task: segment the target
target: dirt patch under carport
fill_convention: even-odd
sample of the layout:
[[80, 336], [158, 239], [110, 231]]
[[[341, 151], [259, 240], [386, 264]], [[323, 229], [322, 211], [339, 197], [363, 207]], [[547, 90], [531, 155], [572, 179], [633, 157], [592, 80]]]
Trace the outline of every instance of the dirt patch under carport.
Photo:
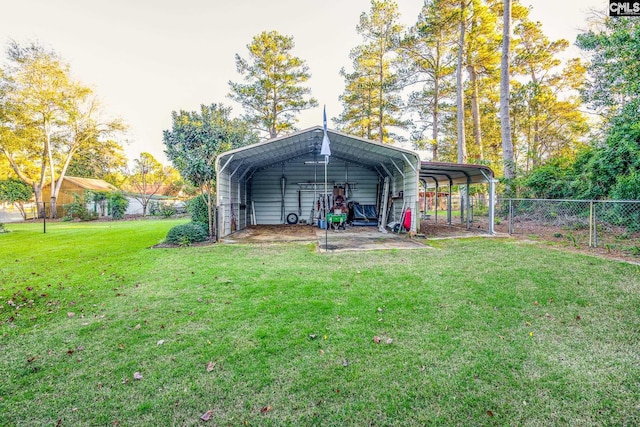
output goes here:
[[[298, 243], [317, 243], [318, 251], [325, 252], [327, 248], [329, 252], [373, 250], [390, 249], [414, 249], [427, 247], [418, 240], [410, 238], [408, 234], [382, 233], [375, 227], [353, 227], [347, 226], [345, 230], [330, 230], [326, 231], [310, 225], [259, 225], [250, 227], [227, 236], [220, 241], [224, 243], [238, 243], [269, 244], [293, 242]], [[325, 249], [325, 237], [327, 242]]]
[[374, 227], [347, 227], [347, 230], [319, 230], [315, 232], [318, 240], [318, 251], [323, 252], [361, 251], [391, 249], [396, 249], [403, 250], [410, 249], [429, 248], [420, 241], [412, 238], [406, 234], [398, 234], [390, 232], [383, 233]]
[[315, 231], [318, 229], [309, 225], [301, 225], [263, 225], [251, 226], [220, 239], [222, 243], [261, 243], [266, 244], [291, 242], [310, 243], [315, 241]]

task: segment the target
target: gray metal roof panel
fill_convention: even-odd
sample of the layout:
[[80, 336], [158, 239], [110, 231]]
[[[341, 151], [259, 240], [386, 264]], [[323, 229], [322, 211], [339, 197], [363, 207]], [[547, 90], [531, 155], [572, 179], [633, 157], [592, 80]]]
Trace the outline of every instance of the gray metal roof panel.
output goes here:
[[[233, 158], [228, 167], [237, 166], [242, 160], [251, 161], [244, 167], [257, 169], [283, 162], [289, 159], [306, 155], [313, 153], [319, 156], [323, 135], [323, 129], [320, 125], [302, 131], [244, 147], [228, 151], [218, 156], [218, 165], [225, 165], [228, 159]], [[415, 152], [384, 144], [348, 135], [332, 130], [327, 130], [331, 144], [332, 156], [371, 168], [382, 163], [388, 163], [391, 158], [404, 161], [404, 157], [418, 161], [418, 156]]]

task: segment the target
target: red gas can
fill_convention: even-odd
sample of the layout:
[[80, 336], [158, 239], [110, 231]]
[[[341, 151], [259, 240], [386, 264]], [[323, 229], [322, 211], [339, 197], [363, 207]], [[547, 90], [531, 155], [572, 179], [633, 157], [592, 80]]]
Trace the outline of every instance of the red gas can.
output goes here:
[[409, 208], [407, 208], [405, 212], [405, 214], [403, 222], [403, 226], [405, 230], [409, 231], [411, 227], [411, 209]]

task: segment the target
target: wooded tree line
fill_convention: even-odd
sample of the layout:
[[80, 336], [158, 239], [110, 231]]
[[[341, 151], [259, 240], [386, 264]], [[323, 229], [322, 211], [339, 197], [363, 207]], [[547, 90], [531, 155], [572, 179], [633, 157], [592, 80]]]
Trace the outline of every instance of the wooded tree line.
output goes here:
[[[640, 37], [637, 20], [626, 18], [612, 18], [593, 12], [591, 30], [580, 35], [576, 43], [590, 59], [585, 63], [579, 58], [567, 58], [568, 40], [550, 40], [544, 33], [541, 23], [532, 21], [527, 7], [514, 0], [426, 0], [414, 26], [403, 28], [398, 7], [394, 1], [372, 0], [370, 10], [362, 13], [356, 30], [362, 37], [362, 43], [350, 50], [351, 65], [340, 70], [346, 86], [340, 98], [344, 109], [334, 121], [338, 130], [384, 143], [409, 142], [417, 149], [430, 151], [433, 161], [488, 164], [504, 179], [506, 194], [538, 197], [591, 198], [617, 197], [638, 198], [638, 153], [636, 88]], [[274, 32], [258, 34], [249, 46], [249, 60], [236, 56], [238, 70], [245, 78], [245, 84], [230, 83], [230, 97], [245, 108], [245, 119], [255, 130], [272, 137], [295, 128], [296, 113], [317, 104], [303, 83], [311, 76], [304, 60], [292, 56], [293, 38]], [[265, 54], [267, 45], [281, 47], [281, 55]], [[290, 86], [299, 88], [289, 96], [281, 89]]]
[[[572, 159], [586, 142], [589, 129], [586, 116], [580, 111], [581, 101], [579, 90], [584, 86], [587, 68], [579, 59], [560, 60], [569, 45], [567, 40], [551, 41], [546, 37], [540, 24], [530, 20], [528, 9], [518, 2], [506, 0], [427, 0], [414, 26], [405, 29], [400, 25], [398, 7], [394, 2], [372, 0], [370, 12], [362, 14], [358, 30], [365, 42], [351, 51], [353, 72], [341, 71], [347, 87], [341, 98], [345, 109], [336, 122], [339, 129], [371, 139], [387, 142], [399, 139], [398, 133], [406, 135], [415, 148], [429, 150], [434, 161], [488, 164], [501, 175], [505, 166], [511, 166], [520, 177], [526, 175], [552, 158]], [[513, 158], [505, 158], [501, 119], [507, 112]], [[510, 37], [508, 64], [510, 72], [501, 78], [501, 55], [505, 37]], [[510, 84], [508, 110], [500, 112], [500, 83], [505, 80]], [[509, 11], [509, 27], [505, 28], [505, 10]]]
[[[371, 9], [362, 13], [356, 29], [363, 41], [349, 52], [350, 64], [339, 71], [345, 85], [340, 99], [344, 109], [333, 121], [338, 130], [385, 143], [402, 141], [430, 152], [433, 160], [489, 164], [515, 194], [540, 197], [640, 198], [640, 131], [638, 85], [640, 74], [640, 24], [632, 18], [595, 17], [591, 30], [578, 36], [577, 45], [590, 57], [588, 62], [566, 57], [567, 40], [548, 40], [540, 23], [531, 21], [527, 8], [515, 0], [426, 0], [415, 24], [405, 29], [399, 22], [400, 13], [394, 1], [371, 0]], [[125, 128], [122, 120], [106, 118], [91, 88], [72, 79], [68, 66], [56, 53], [37, 45], [21, 45], [12, 41], [7, 51], [7, 65], [0, 70], [0, 177], [17, 177], [29, 185], [38, 196], [46, 182], [52, 182], [55, 191], [65, 174], [105, 178], [111, 182], [126, 179], [123, 169], [127, 162], [117, 138]], [[199, 111], [172, 112], [173, 126], [163, 134], [167, 156], [185, 179], [212, 196], [215, 156], [224, 150], [295, 131], [300, 111], [319, 105], [306, 84], [311, 75], [305, 60], [293, 54], [294, 38], [272, 30], [257, 34], [247, 46], [247, 55], [237, 54], [235, 60], [241, 82], [229, 82], [229, 98], [242, 106], [245, 114], [233, 119], [230, 108], [218, 103], [203, 105]], [[146, 186], [150, 165], [158, 166], [143, 152], [129, 182]], [[599, 120], [589, 120], [586, 111], [590, 109]]]

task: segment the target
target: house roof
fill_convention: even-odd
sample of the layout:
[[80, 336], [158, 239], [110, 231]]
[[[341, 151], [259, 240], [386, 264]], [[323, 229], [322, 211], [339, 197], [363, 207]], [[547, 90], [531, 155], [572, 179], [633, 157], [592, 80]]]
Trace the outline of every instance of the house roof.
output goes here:
[[116, 187], [103, 180], [99, 179], [83, 178], [77, 177], [65, 176], [64, 180], [68, 181], [82, 188], [87, 190], [104, 191], [113, 191], [118, 189]]
[[[323, 136], [323, 127], [316, 126], [295, 133], [225, 152], [218, 156], [217, 170], [230, 169], [236, 176], [241, 176], [250, 170], [258, 170], [293, 159], [315, 155], [321, 160], [320, 152]], [[372, 141], [346, 134], [333, 130], [327, 130], [330, 141], [331, 159], [338, 159], [358, 164], [368, 168], [382, 170], [386, 168], [390, 170], [399, 168], [405, 161], [416, 166], [419, 158], [416, 152]]]

